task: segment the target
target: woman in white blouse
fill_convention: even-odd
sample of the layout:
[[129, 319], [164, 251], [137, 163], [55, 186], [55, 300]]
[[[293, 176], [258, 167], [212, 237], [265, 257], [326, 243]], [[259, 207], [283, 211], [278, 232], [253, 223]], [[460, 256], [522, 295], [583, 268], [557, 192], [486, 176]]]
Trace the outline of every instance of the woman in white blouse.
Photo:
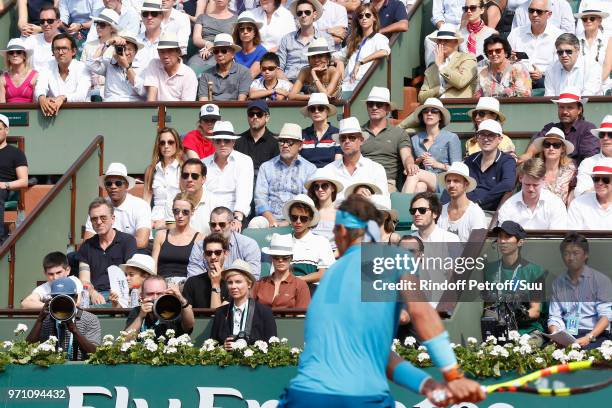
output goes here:
[[349, 94], [343, 94], [343, 98], [349, 96], [358, 83], [368, 70], [372, 64], [374, 60], [387, 57], [390, 53], [389, 40], [385, 35], [378, 33], [379, 27], [379, 19], [375, 7], [370, 3], [359, 6], [354, 14], [352, 26], [356, 28], [348, 40], [347, 46], [334, 55], [344, 60], [348, 60], [342, 85], [342, 91]]
[[289, 10], [282, 6], [280, 0], [260, 0], [260, 6], [252, 11], [255, 19], [263, 24], [260, 30], [262, 44], [269, 52], [276, 52], [283, 36], [296, 30], [295, 18]]
[[153, 198], [152, 220], [154, 229], [163, 228], [165, 224], [166, 205], [167, 201], [171, 200], [180, 192], [179, 183], [183, 152], [182, 144], [178, 133], [175, 129], [166, 127], [158, 130], [153, 151], [151, 164], [147, 168], [145, 172], [143, 199], [149, 204]]
[[586, 59], [586, 64], [596, 64], [602, 67], [602, 81], [605, 86], [612, 67], [612, 47], [609, 46], [610, 42], [610, 37], [605, 34], [602, 25], [602, 19], [608, 17], [608, 13], [597, 10], [584, 10], [583, 12], [574, 14], [576, 18], [581, 20], [585, 31], [577, 34], [580, 44], [580, 52], [582, 57]]

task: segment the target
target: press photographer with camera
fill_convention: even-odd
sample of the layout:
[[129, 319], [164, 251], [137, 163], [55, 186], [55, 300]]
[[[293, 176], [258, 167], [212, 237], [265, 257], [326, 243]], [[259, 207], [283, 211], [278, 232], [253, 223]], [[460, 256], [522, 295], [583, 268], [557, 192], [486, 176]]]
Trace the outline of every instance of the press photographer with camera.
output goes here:
[[194, 326], [194, 313], [191, 305], [182, 295], [178, 287], [174, 285], [169, 287], [162, 276], [153, 275], [146, 278], [142, 284], [140, 296], [140, 306], [134, 307], [128, 316], [126, 323], [126, 331], [132, 331], [133, 338], [139, 333], [152, 328], [155, 332], [156, 337], [165, 335], [168, 329], [173, 329], [177, 337], [183, 334], [191, 334]]
[[267, 306], [261, 304], [250, 298], [250, 292], [256, 280], [252, 274], [251, 267], [248, 262], [241, 260], [235, 260], [230, 267], [222, 271], [222, 281], [226, 283], [231, 299], [229, 303], [218, 308], [215, 313], [210, 337], [223, 344], [225, 349], [229, 351], [234, 341], [242, 339], [251, 344], [258, 340], [267, 341], [273, 336], [277, 336], [277, 328], [271, 309]]
[[71, 277], [64, 277], [54, 280], [51, 284], [50, 298], [46, 300], [38, 316], [35, 324], [25, 340], [30, 343], [41, 342], [48, 340], [50, 336], [55, 336], [58, 340], [56, 347], [66, 352], [68, 360], [77, 361], [82, 361], [87, 359], [89, 353], [94, 353], [101, 340], [101, 327], [98, 318], [94, 315], [78, 307], [80, 300], [77, 285]]

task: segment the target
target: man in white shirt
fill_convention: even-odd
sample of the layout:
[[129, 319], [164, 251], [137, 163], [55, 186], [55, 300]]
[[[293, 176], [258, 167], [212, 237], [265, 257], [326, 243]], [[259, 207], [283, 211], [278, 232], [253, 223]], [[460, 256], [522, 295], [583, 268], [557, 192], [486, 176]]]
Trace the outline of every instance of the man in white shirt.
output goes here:
[[594, 166], [601, 160], [605, 158], [612, 158], [612, 115], [606, 115], [602, 121], [599, 128], [590, 130], [592, 134], [599, 138], [600, 144], [600, 152], [590, 157], [584, 159], [580, 164], [578, 169], [577, 182], [574, 192], [574, 196], [577, 197], [586, 192], [591, 192], [595, 190], [591, 176], [591, 172]]
[[557, 38], [555, 42], [556, 52], [559, 58], [547, 70], [545, 76], [545, 96], [556, 96], [560, 95], [562, 90], [570, 86], [576, 87], [580, 92], [582, 96], [602, 95], [601, 67], [597, 64], [588, 64], [587, 59], [580, 56], [580, 43], [578, 39], [574, 34], [564, 33]]
[[213, 133], [209, 138], [215, 147], [215, 153], [202, 160], [208, 170], [208, 176], [205, 184], [208, 192], [216, 202], [222, 203], [233, 211], [234, 219], [232, 223], [232, 229], [237, 232], [241, 231], [243, 219], [249, 215], [251, 202], [253, 198], [254, 172], [253, 161], [249, 156], [234, 150], [235, 141], [240, 137], [234, 133], [233, 125], [226, 121], [217, 121], [214, 126]]
[[[280, 4], [280, 0], [260, 0], [260, 6], [251, 11], [255, 19], [263, 24], [262, 28], [259, 30], [263, 46], [270, 52], [276, 52], [283, 36], [296, 30], [296, 25], [294, 15], [286, 8]], [[270, 21], [268, 21], [266, 10], [271, 11], [271, 16]]]
[[[148, 244], [151, 231], [151, 209], [150, 205], [140, 198], [132, 195], [127, 192], [135, 186], [135, 179], [127, 175], [127, 168], [121, 163], [111, 163], [104, 175], [100, 176], [98, 183], [105, 190], [108, 195], [108, 201], [114, 208], [115, 221], [113, 224], [113, 228], [121, 232], [134, 236], [138, 248], [146, 248]], [[86, 223], [86, 231], [84, 235], [84, 241], [96, 234], [92, 224], [89, 216]]]
[[518, 27], [510, 32], [508, 39], [513, 51], [513, 58], [516, 51], [525, 52], [529, 59], [520, 61], [526, 65], [532, 80], [532, 88], [544, 88], [544, 82], [543, 76], [549, 67], [556, 59], [555, 39], [564, 32], [548, 23], [551, 14], [549, 5], [547, 0], [532, 0], [528, 7], [529, 15], [530, 25]]
[[133, 65], [139, 74], [148, 66], [151, 60], [159, 59], [157, 48], [161, 35], [161, 23], [163, 18], [161, 0], [147, 0], [142, 7], [140, 13], [142, 20], [142, 26], [144, 29], [138, 36], [138, 41], [143, 45], [143, 49], [139, 50], [134, 60]]
[[91, 82], [90, 76], [84, 63], [74, 59], [77, 52], [77, 44], [73, 37], [63, 33], [55, 36], [52, 42], [52, 49], [55, 60], [48, 63], [47, 68], [40, 73], [35, 88], [35, 99], [39, 102], [41, 110], [44, 116], [56, 116], [64, 102], [86, 102]]
[[182, 55], [186, 55], [190, 34], [191, 36], [191, 22], [188, 15], [186, 13], [176, 10], [174, 7], [176, 0], [162, 0], [162, 6], [164, 10], [163, 15], [163, 19], [161, 24], [161, 28], [164, 33], [174, 33], [179, 43]]
[[[575, 20], [571, 6], [567, 0], [549, 0], [551, 15], [549, 23], [565, 33], [575, 33]], [[530, 24], [529, 17], [529, 12], [530, 2], [526, 2], [516, 9], [512, 23], [512, 29], [513, 29]]]
[[[102, 0], [105, 8], [114, 10], [119, 16], [118, 26], [120, 31], [128, 32], [136, 34], [140, 32], [140, 18], [134, 9], [129, 6], [123, 6], [123, 0]], [[90, 42], [98, 39], [97, 29], [90, 29], [87, 37], [86, 42]]]
[[341, 49], [342, 42], [347, 35], [348, 21], [347, 11], [346, 8], [332, 0], [321, 0], [320, 3], [323, 7], [323, 11], [321, 16], [314, 24], [317, 29], [324, 31], [331, 35], [336, 45], [335, 48], [337, 51]]
[[[362, 131], [357, 117], [350, 117], [340, 121], [339, 126], [339, 133], [332, 136], [335, 142], [341, 145], [342, 153], [342, 158], [328, 164], [324, 168], [330, 172], [330, 176], [339, 181], [345, 186], [349, 186], [357, 182], [367, 181], [376, 185], [381, 189], [382, 193], [371, 196], [373, 202], [386, 206], [387, 208], [391, 208], [391, 204], [386, 173], [383, 166], [365, 157], [361, 153], [361, 147], [370, 134]], [[340, 203], [344, 198], [343, 192], [339, 192], [336, 198]]]
[[598, 162], [592, 169], [591, 176], [595, 191], [593, 192], [587, 192], [576, 198], [571, 202], [568, 212], [568, 228], [574, 230], [612, 230], [612, 158], [606, 157]]
[[565, 230], [567, 225], [567, 213], [566, 208], [561, 198], [543, 187], [545, 183], [546, 168], [542, 158], [533, 158], [524, 162], [519, 169], [519, 180], [522, 186], [521, 190], [508, 199], [501, 207], [498, 212], [498, 224], [501, 225], [504, 221], [509, 220], [517, 222], [527, 230]]
[[61, 22], [58, 9], [51, 4], [45, 4], [41, 9], [39, 17], [40, 25], [42, 32], [37, 34], [31, 35], [25, 38], [25, 46], [33, 51], [32, 60], [32, 67], [39, 72], [47, 68], [48, 64], [54, 60], [54, 56], [51, 45], [53, 38], [59, 33], [59, 27]]
[[413, 225], [417, 230], [416, 234], [424, 243], [429, 242], [460, 242], [458, 235], [441, 228], [437, 224], [439, 218], [442, 211], [442, 206], [437, 195], [430, 192], [422, 192], [414, 195], [410, 205], [409, 211], [413, 218]]

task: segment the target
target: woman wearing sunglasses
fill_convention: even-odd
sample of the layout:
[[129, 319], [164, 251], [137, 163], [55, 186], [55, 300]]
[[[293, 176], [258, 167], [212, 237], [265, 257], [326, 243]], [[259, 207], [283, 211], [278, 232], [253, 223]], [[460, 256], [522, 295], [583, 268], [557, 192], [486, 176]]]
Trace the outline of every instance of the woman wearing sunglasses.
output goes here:
[[581, 20], [585, 31], [577, 30], [577, 36], [580, 42], [580, 53], [589, 65], [594, 64], [599, 65], [602, 69], [602, 80], [604, 83], [609, 80], [609, 76], [612, 69], [612, 46], [610, 46], [610, 37], [605, 34], [602, 24], [602, 19], [607, 18], [609, 13], [598, 10], [591, 9], [574, 14], [576, 18]]
[[24, 42], [19, 38], [14, 38], [9, 41], [7, 49], [0, 51], [0, 55], [4, 57], [6, 71], [0, 77], [0, 103], [29, 103], [33, 102], [34, 90], [38, 76], [38, 72], [31, 68], [31, 61], [32, 51], [27, 49]]
[[307, 49], [308, 65], [301, 69], [289, 95], [289, 100], [296, 100], [307, 101], [312, 93], [324, 93], [331, 99], [340, 97], [342, 73], [335, 65], [332, 65], [332, 56], [326, 38], [320, 37], [313, 40]]
[[235, 54], [235, 58], [236, 62], [249, 68], [251, 72], [252, 78], [258, 77], [261, 71], [260, 66], [260, 60], [267, 51], [265, 47], [261, 44], [261, 39], [259, 29], [264, 24], [256, 21], [253, 15], [250, 11], [244, 11], [238, 18], [232, 34], [235, 43], [243, 48]]
[[321, 168], [316, 170], [316, 172], [306, 181], [305, 186], [308, 195], [312, 200], [319, 214], [319, 221], [316, 226], [311, 231], [315, 234], [325, 237], [329, 241], [333, 251], [336, 252], [336, 245], [333, 230], [335, 223], [336, 212], [335, 203], [337, 194], [343, 190], [343, 185], [339, 181], [335, 180], [327, 170]]
[[571, 199], [569, 199], [569, 193], [575, 184], [575, 179], [577, 171], [576, 167], [572, 159], [567, 156], [574, 151], [574, 146], [570, 141], [566, 140], [564, 132], [560, 128], [552, 127], [544, 137], [536, 138], [533, 142], [534, 147], [536, 148], [540, 158], [544, 161], [546, 169], [545, 182], [544, 187], [561, 198], [563, 202], [567, 205]]
[[331, 125], [328, 120], [330, 116], [333, 117], [337, 111], [335, 106], [329, 103], [327, 95], [322, 93], [311, 94], [306, 107], [301, 108], [301, 112], [305, 117], [309, 117], [312, 121], [312, 125], [303, 129], [302, 134], [304, 142], [300, 153], [302, 157], [314, 164], [317, 168], [321, 168], [337, 159], [342, 158], [342, 152], [339, 145], [334, 142], [332, 135], [338, 133], [339, 129]]
[[498, 34], [496, 30], [486, 25], [482, 18], [484, 12], [485, 2], [482, 0], [466, 0], [464, 6], [461, 8], [463, 12], [460, 34], [468, 40], [461, 43], [459, 49], [462, 52], [466, 52], [472, 54], [477, 57], [480, 56], [486, 56], [483, 47], [484, 40], [494, 34]]
[[158, 130], [153, 150], [151, 163], [145, 171], [143, 199], [150, 204], [153, 199], [152, 219], [154, 229], [165, 228], [166, 208], [166, 203], [174, 197], [180, 192], [179, 181], [181, 170], [183, 151], [182, 144], [178, 133], [175, 129], [169, 128], [163, 128]]
[[205, 237], [190, 226], [190, 222], [195, 206], [193, 202], [193, 198], [189, 193], [181, 192], [175, 196], [173, 200], [172, 211], [175, 223], [175, 228], [167, 230], [162, 230], [157, 233], [154, 240], [152, 252], [152, 256], [157, 266], [157, 274], [167, 279], [169, 278], [177, 283], [187, 278], [187, 267], [189, 259], [195, 240], [201, 240]]
[[414, 115], [419, 118], [420, 127], [425, 129], [412, 136], [412, 149], [415, 160], [415, 164], [419, 166], [419, 171], [415, 174], [407, 177], [402, 190], [407, 193], [415, 193], [427, 191], [442, 193], [444, 186], [437, 185], [437, 174], [447, 170], [452, 162], [462, 160], [461, 143], [457, 135], [442, 128], [449, 124], [451, 119], [450, 112], [445, 108], [440, 100], [435, 98], [430, 98], [415, 110]]
[[355, 28], [349, 37], [346, 47], [334, 55], [346, 62], [346, 68], [342, 84], [343, 98], [345, 99], [349, 96], [375, 60], [387, 57], [390, 53], [389, 42], [388, 38], [384, 35], [379, 33], [380, 24], [377, 11], [371, 3], [360, 5], [354, 14], [352, 26]]

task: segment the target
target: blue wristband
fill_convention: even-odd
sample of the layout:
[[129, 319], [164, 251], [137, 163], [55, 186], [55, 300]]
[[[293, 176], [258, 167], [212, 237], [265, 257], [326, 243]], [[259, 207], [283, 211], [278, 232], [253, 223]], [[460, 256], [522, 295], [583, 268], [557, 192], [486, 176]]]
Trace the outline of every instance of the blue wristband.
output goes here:
[[394, 368], [393, 375], [393, 381], [397, 384], [402, 386], [416, 393], [420, 393], [423, 383], [428, 379], [432, 377], [421, 369], [417, 368], [407, 361], [403, 361]]
[[427, 348], [432, 360], [433, 364], [440, 369], [445, 369], [453, 366], [457, 364], [457, 360], [453, 350], [450, 345], [448, 332], [444, 331], [444, 332], [435, 337], [423, 342], [423, 343]]

